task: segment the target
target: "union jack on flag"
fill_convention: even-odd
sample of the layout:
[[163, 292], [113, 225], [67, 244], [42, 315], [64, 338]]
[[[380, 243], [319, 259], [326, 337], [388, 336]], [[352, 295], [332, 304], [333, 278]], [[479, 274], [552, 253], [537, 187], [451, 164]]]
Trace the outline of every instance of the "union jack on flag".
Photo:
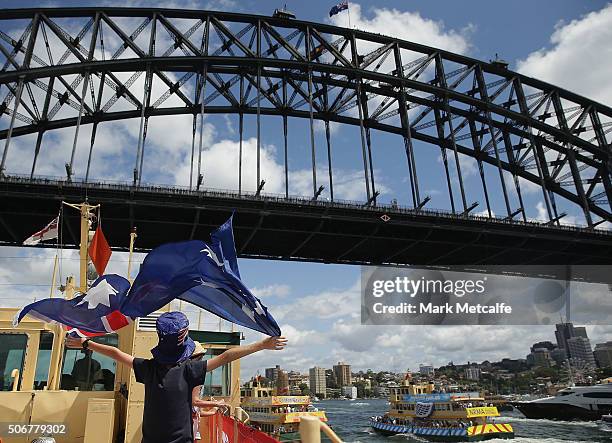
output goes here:
[[338, 4], [334, 6], [330, 9], [329, 15], [331, 18], [334, 14], [335, 15], [344, 10], [347, 10], [349, 6], [348, 4], [348, 0], [344, 0]]
[[130, 285], [129, 280], [117, 275], [109, 274], [98, 278], [85, 294], [81, 294], [69, 300], [62, 298], [50, 298], [39, 300], [24, 307], [16, 315], [12, 324], [16, 326], [27, 313], [34, 318], [47, 322], [53, 322], [62, 324], [66, 332], [83, 337], [91, 337], [114, 332], [130, 323], [132, 319], [122, 313], [121, 310], [126, 298]]

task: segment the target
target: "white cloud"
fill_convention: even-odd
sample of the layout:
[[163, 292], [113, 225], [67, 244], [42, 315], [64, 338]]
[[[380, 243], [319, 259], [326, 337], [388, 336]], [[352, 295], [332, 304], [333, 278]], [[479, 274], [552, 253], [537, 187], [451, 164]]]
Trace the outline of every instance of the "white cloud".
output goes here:
[[561, 23], [557, 26], [550, 39], [552, 46], [548, 48], [543, 48], [531, 53], [527, 58], [518, 62], [518, 71], [526, 75], [540, 79], [562, 87], [609, 105], [612, 104], [612, 82], [610, 82], [610, 72], [612, 72], [612, 47], [609, 43], [612, 39], [612, 3], [600, 10], [590, 13], [579, 19], [574, 20], [567, 24]]
[[279, 298], [283, 298], [290, 294], [291, 289], [289, 285], [283, 284], [273, 284], [258, 288], [254, 288], [250, 291], [259, 298], [275, 297]]
[[[443, 22], [422, 17], [419, 12], [403, 11], [396, 9], [378, 8], [374, 7], [368, 10], [369, 15], [362, 11], [362, 4], [350, 2], [350, 16], [351, 26], [357, 29], [386, 35], [438, 48], [460, 53], [466, 53], [469, 49], [468, 37], [473, 27], [471, 25], [461, 30], [446, 29]], [[349, 27], [349, 15], [343, 12], [332, 17], [331, 21], [338, 26]]]
[[290, 304], [280, 306], [274, 309], [274, 315], [276, 319], [285, 322], [294, 324], [304, 320], [304, 313], [308, 312], [310, 319], [333, 319], [348, 316], [359, 311], [359, 297], [360, 283], [358, 280], [355, 284], [348, 288], [337, 290], [328, 290], [317, 294], [304, 296], [299, 298]]

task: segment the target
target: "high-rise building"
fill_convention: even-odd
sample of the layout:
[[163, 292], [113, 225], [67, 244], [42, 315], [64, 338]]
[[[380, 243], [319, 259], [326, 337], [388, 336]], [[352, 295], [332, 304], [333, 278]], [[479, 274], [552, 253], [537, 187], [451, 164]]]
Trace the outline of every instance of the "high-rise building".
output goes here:
[[281, 370], [279, 365], [277, 365], [273, 368], [266, 368], [265, 371], [265, 378], [266, 378], [270, 380], [275, 381], [277, 380], [279, 371]]
[[333, 366], [333, 371], [336, 378], [337, 383], [339, 387], [349, 386], [352, 384], [351, 373], [350, 365], [343, 362], [338, 362], [338, 364]]
[[568, 352], [570, 359], [575, 360], [580, 360], [584, 362], [593, 367], [597, 366], [596, 365], [594, 355], [590, 344], [589, 339], [581, 336], [577, 336], [571, 338], [567, 340]]
[[608, 342], [596, 344], [595, 349], [593, 353], [598, 366], [601, 368], [608, 367], [612, 367], [612, 341], [608, 341]]
[[594, 366], [595, 363], [591, 347], [585, 327], [576, 327], [571, 323], [561, 323], [556, 325], [556, 329], [555, 334], [557, 342], [559, 348], [564, 350], [567, 358], [571, 359], [580, 360]]
[[333, 369], [327, 369], [325, 370], [326, 382], [326, 386], [329, 390], [330, 388], [334, 389], [338, 389], [338, 384], [337, 379], [335, 373]]
[[430, 365], [422, 364], [419, 367], [419, 371], [420, 375], [425, 376], [433, 376], [435, 375], [435, 371], [433, 365], [429, 364]]
[[556, 324], [556, 328], [555, 335], [558, 347], [567, 351], [567, 345], [566, 343], [568, 339], [574, 337], [575, 335], [573, 324], [569, 323], [559, 323], [561, 324]]
[[310, 390], [311, 394], [321, 397], [325, 397], [326, 393], [326, 377], [324, 368], [317, 367], [309, 368]]

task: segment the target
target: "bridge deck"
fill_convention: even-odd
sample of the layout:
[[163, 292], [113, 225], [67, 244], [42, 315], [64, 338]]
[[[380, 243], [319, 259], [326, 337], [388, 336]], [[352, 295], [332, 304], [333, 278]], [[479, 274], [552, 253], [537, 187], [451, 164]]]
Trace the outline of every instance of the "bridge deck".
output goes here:
[[[612, 264], [612, 233], [590, 229], [474, 217], [465, 217], [444, 212], [422, 211], [389, 207], [365, 207], [347, 203], [233, 194], [228, 192], [198, 192], [175, 188], [147, 187], [134, 188], [126, 185], [72, 183], [40, 179], [32, 181], [8, 177], [0, 181], [0, 244], [19, 246], [23, 240], [43, 226], [57, 214], [60, 201], [80, 202], [87, 197], [90, 203], [101, 203], [104, 231], [113, 248], [126, 250], [131, 226], [138, 228], [138, 250], [148, 250], [163, 243], [195, 238], [207, 239], [211, 230], [220, 224], [236, 209], [234, 224], [237, 249], [240, 256], [331, 263], [366, 264], [425, 264], [429, 265], [522, 264]], [[78, 242], [78, 213], [66, 209], [64, 224], [64, 242], [69, 247], [76, 247]], [[386, 222], [380, 219], [384, 213], [391, 218]]]

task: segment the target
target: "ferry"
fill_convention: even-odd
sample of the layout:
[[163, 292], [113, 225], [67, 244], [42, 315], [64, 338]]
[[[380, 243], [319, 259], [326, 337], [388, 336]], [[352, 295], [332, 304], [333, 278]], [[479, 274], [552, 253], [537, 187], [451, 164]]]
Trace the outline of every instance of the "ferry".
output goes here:
[[499, 410], [494, 406], [490, 406], [478, 392], [441, 393], [435, 392], [433, 383], [416, 385], [412, 382], [405, 382], [403, 386], [391, 388], [390, 403], [390, 410], [386, 415], [371, 418], [370, 425], [374, 430], [384, 435], [409, 434], [431, 441], [479, 441], [491, 439], [514, 439], [514, 430], [510, 424], [494, 422], [489, 418], [499, 416]]
[[306, 416], [315, 417], [324, 422], [328, 422], [324, 411], [320, 411], [312, 405], [309, 396], [277, 395], [276, 388], [262, 387], [258, 379], [250, 381], [249, 386], [241, 389], [241, 407], [248, 415], [249, 420], [248, 424], [256, 429], [266, 433], [279, 441], [300, 441], [298, 429], [301, 418]]

